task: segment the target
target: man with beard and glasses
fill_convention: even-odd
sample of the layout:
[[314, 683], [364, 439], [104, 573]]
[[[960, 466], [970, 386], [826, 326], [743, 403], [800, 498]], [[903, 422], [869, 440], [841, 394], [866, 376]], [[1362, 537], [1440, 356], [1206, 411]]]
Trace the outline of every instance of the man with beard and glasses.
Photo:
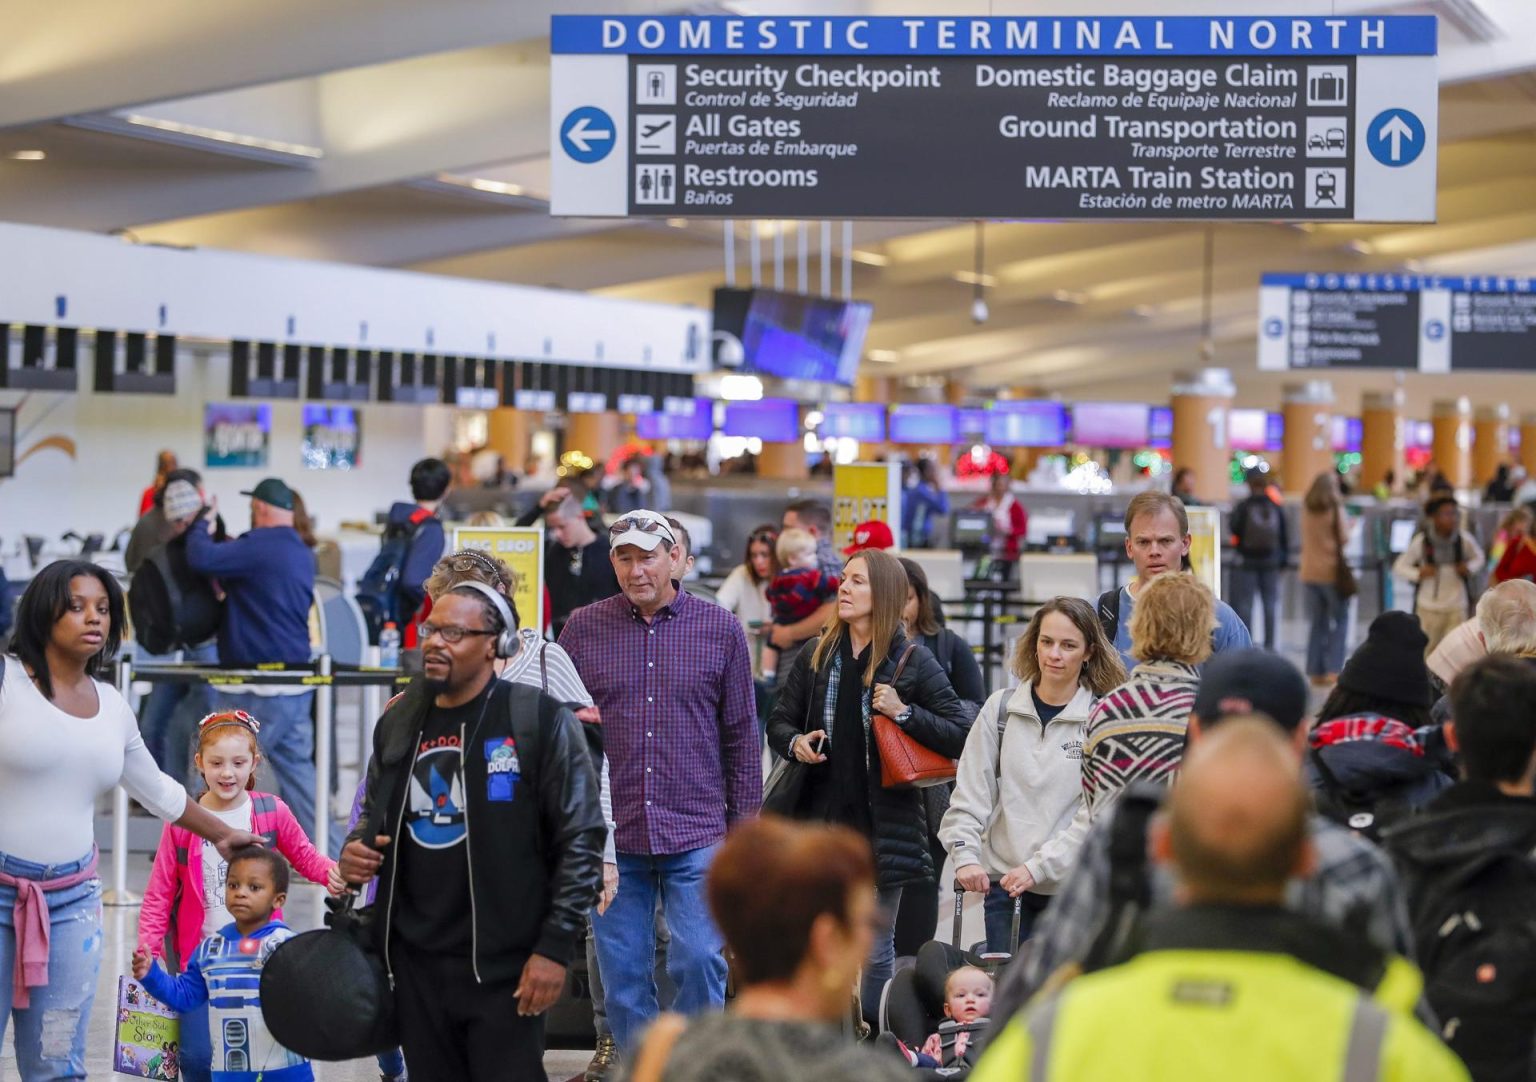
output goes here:
[[515, 624], [504, 598], [480, 582], [462, 582], [440, 597], [422, 631], [424, 672], [385, 713], [376, 730], [362, 817], [342, 852], [341, 876], [355, 886], [379, 878], [375, 934], [395, 991], [400, 1038], [410, 1076], [416, 1082], [506, 1082], [545, 1078], [543, 1014], [559, 997], [573, 952], [598, 893], [606, 828], [600, 808], [598, 780], [579, 724], [569, 709], [535, 687], [496, 680], [495, 661], [515, 652]]

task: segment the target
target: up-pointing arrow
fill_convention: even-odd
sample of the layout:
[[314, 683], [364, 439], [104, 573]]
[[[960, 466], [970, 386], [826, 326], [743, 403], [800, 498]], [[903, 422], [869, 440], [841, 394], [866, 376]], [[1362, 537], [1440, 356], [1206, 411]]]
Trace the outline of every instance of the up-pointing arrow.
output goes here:
[[582, 117], [565, 135], [583, 153], [590, 153], [591, 147], [588, 140], [605, 140], [613, 138], [613, 129], [593, 129], [589, 127], [589, 117]]
[[1404, 121], [1401, 116], [1393, 115], [1389, 120], [1380, 130], [1379, 134], [1381, 138], [1391, 140], [1391, 157], [1394, 162], [1403, 158], [1402, 143], [1405, 138], [1411, 143], [1413, 139], [1413, 131]]

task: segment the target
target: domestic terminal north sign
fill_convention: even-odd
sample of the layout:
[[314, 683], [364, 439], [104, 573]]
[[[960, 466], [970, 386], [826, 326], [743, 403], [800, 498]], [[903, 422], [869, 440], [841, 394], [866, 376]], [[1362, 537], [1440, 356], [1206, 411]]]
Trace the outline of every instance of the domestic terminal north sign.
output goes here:
[[[826, 218], [981, 218], [1433, 221], [1435, 209], [1437, 100], [1436, 23], [1434, 17], [905, 17], [557, 16], [552, 19], [552, 214], [583, 216]], [[601, 130], [611, 141], [600, 144], [570, 137]], [[612, 117], [612, 128], [594, 128], [592, 116]]]

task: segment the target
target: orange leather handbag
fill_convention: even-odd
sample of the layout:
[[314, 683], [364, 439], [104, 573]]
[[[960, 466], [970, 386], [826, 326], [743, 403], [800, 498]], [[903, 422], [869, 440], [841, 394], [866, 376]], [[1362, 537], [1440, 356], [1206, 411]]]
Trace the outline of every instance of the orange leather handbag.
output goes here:
[[[882, 786], [891, 789], [919, 789], [955, 780], [957, 769], [956, 761], [920, 743], [906, 732], [890, 717], [879, 713], [872, 715], [871, 724], [881, 763]], [[917, 644], [909, 644], [897, 664], [891, 683], [894, 687]]]

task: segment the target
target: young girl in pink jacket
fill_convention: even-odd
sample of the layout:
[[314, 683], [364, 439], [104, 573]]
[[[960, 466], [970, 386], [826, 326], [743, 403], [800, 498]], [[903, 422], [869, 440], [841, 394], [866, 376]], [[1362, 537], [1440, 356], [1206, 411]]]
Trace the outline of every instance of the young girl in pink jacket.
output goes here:
[[[200, 723], [195, 764], [208, 787], [197, 802], [217, 817], [262, 837], [267, 845], [284, 855], [301, 876], [338, 892], [341, 886], [335, 863], [316, 849], [286, 804], [274, 795], [253, 791], [260, 757], [256, 736], [260, 722], [243, 710], [211, 714]], [[141, 908], [137, 946], [152, 957], [165, 958], [167, 938], [174, 952], [177, 970], [194, 952], [201, 941], [233, 920], [224, 905], [227, 865], [214, 848], [185, 829], [168, 824], [164, 829]], [[206, 1082], [210, 1077], [211, 1044], [204, 1007], [182, 1018], [181, 1078], [188, 1082]]]

